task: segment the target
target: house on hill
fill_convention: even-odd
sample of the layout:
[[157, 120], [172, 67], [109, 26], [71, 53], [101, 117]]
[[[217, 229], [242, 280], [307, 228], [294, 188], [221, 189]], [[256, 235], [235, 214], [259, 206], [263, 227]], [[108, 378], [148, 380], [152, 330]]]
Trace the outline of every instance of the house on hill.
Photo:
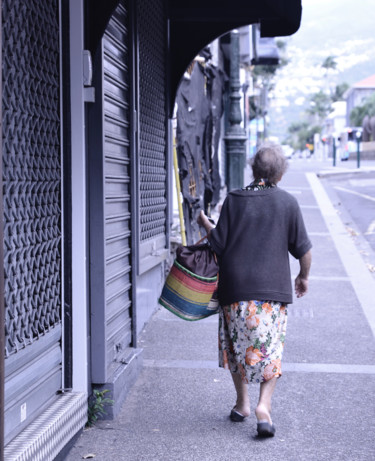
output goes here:
[[363, 104], [367, 98], [374, 94], [375, 90], [375, 74], [354, 84], [346, 93], [346, 100], [347, 104], [346, 113], [346, 122], [347, 126], [351, 126], [350, 120], [350, 116], [351, 112], [355, 107]]

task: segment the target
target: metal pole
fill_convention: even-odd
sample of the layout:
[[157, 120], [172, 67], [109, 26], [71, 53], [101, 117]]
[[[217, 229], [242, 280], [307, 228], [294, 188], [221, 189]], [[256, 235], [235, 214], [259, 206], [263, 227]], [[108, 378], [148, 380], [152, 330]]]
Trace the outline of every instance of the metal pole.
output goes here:
[[245, 157], [245, 150], [246, 134], [244, 130], [241, 126], [242, 119], [240, 102], [241, 98], [240, 91], [240, 83], [239, 72], [240, 68], [239, 55], [239, 34], [236, 30], [231, 32], [230, 53], [230, 74], [229, 115], [228, 119], [230, 125], [224, 139], [225, 140], [228, 170], [228, 183], [227, 185], [228, 191], [234, 189], [243, 187], [244, 179]]
[[357, 140], [357, 168], [360, 168], [360, 137], [358, 136], [356, 136]]
[[333, 139], [333, 166], [336, 166], [336, 144], [335, 137], [331, 138]]
[[181, 237], [182, 241], [182, 245], [186, 246], [186, 235], [184, 219], [182, 206], [181, 199], [181, 191], [179, 173], [177, 155], [176, 146], [176, 142], [174, 138], [173, 149], [173, 159], [175, 178], [177, 198], [179, 215], [180, 223]]

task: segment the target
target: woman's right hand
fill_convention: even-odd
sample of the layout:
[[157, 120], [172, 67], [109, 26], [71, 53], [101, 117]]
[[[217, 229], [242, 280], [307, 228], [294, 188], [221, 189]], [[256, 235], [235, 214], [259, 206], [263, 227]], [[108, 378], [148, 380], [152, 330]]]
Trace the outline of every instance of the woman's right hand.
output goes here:
[[300, 298], [304, 296], [308, 291], [308, 279], [306, 279], [302, 278], [299, 274], [295, 280], [295, 291], [297, 298]]

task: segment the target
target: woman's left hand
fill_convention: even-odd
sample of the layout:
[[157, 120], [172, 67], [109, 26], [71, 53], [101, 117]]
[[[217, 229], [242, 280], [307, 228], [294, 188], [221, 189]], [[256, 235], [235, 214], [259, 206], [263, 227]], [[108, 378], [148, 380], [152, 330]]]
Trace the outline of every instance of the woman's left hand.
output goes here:
[[209, 220], [207, 216], [205, 214], [203, 210], [201, 210], [201, 211], [197, 218], [197, 222], [199, 226], [204, 227], [207, 233], [209, 233], [214, 226]]

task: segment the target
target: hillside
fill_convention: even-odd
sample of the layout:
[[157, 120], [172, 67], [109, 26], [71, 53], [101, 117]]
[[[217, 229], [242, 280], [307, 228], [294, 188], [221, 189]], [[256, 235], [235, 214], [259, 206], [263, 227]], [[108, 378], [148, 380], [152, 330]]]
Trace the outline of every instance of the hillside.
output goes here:
[[[270, 110], [270, 128], [271, 134], [281, 137], [291, 122], [298, 120], [309, 102], [309, 96], [321, 89], [326, 89], [342, 82], [346, 82], [351, 85], [364, 78], [375, 73], [375, 4], [373, 0], [363, 0], [356, 2], [349, 0], [303, 0], [303, 12], [300, 30], [291, 37], [287, 38], [289, 64], [279, 72]], [[327, 56], [334, 56], [337, 63], [337, 69], [327, 75], [321, 65]]]

